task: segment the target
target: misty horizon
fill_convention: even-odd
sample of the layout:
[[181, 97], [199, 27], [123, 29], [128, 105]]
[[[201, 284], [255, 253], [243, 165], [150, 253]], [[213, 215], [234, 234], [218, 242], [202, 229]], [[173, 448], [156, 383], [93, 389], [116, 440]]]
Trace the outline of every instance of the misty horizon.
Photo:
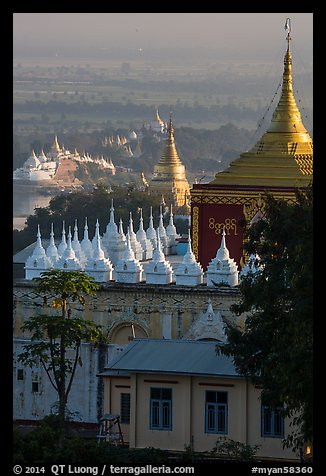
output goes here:
[[312, 67], [313, 27], [313, 13], [146, 13], [13, 13], [13, 51], [14, 59], [28, 57], [46, 56], [50, 58], [71, 57], [84, 58], [118, 58], [128, 60], [156, 61], [182, 58], [186, 61], [200, 61], [208, 59], [237, 61], [272, 60], [286, 48], [286, 34], [284, 27], [286, 18], [291, 18], [292, 33], [292, 47], [299, 52], [307, 67]]

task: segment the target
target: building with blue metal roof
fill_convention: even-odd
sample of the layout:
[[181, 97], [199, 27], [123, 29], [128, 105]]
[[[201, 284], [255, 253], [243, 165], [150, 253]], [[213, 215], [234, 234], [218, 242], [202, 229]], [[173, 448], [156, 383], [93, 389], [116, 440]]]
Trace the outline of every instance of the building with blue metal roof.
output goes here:
[[[217, 347], [224, 344], [216, 341], [209, 341], [178, 339], [134, 339], [107, 365], [105, 370], [99, 374], [104, 380], [104, 414], [118, 416], [124, 441], [132, 448], [142, 448], [151, 447], [171, 451], [184, 451], [187, 447], [196, 452], [211, 452], [219, 439], [232, 440], [252, 447], [258, 445], [257, 458], [267, 460], [297, 461], [300, 457], [289, 449], [283, 448], [282, 441], [290, 431], [290, 421], [284, 418], [279, 408], [272, 409], [264, 407], [260, 400], [261, 390], [237, 372], [232, 358], [217, 352]], [[108, 441], [114, 436], [108, 435]]]

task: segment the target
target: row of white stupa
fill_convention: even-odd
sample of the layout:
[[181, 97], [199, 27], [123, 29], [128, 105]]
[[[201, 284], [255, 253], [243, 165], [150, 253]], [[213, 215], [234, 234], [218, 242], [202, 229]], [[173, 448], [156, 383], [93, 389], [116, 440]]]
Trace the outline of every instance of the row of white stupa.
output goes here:
[[[170, 254], [176, 254], [178, 235], [173, 220], [173, 214], [171, 209], [169, 225], [165, 229], [163, 222], [162, 207], [160, 207], [159, 225], [155, 231], [153, 224], [152, 208], [150, 215], [148, 229], [144, 231], [142, 211], [140, 215], [139, 229], [136, 234], [133, 229], [133, 222], [131, 212], [127, 234], [124, 234], [122, 221], [120, 218], [119, 229], [114, 219], [113, 200], [110, 212], [110, 220], [103, 236], [100, 236], [98, 219], [93, 239], [89, 240], [87, 220], [85, 218], [84, 234], [83, 239], [79, 241], [76, 220], [73, 237], [69, 225], [67, 240], [64, 222], [62, 232], [62, 238], [60, 243], [57, 247], [54, 240], [53, 225], [51, 225], [50, 240], [46, 249], [42, 246], [41, 233], [38, 225], [37, 240], [32, 255], [28, 257], [25, 263], [25, 279], [30, 280], [36, 277], [40, 277], [42, 272], [52, 269], [73, 270], [82, 270], [99, 282], [115, 281], [125, 283], [138, 283], [146, 281], [147, 284], [171, 284], [174, 280], [177, 285], [197, 286], [204, 283], [204, 273], [202, 267], [196, 260], [191, 247], [190, 232], [186, 251], [181, 262], [174, 271], [166, 256]], [[215, 256], [208, 265], [206, 276], [206, 282], [207, 286], [223, 283], [233, 286], [239, 285], [239, 274], [237, 264], [230, 256], [226, 246], [225, 231], [223, 230], [221, 244]]]

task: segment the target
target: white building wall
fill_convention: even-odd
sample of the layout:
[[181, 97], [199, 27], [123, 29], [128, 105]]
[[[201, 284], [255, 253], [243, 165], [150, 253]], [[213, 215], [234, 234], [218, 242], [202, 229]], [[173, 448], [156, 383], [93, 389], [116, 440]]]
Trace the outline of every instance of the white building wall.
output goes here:
[[[13, 420], [38, 420], [51, 413], [58, 399], [57, 394], [50, 381], [45, 371], [41, 366], [36, 364], [33, 368], [25, 367], [17, 360], [18, 355], [23, 352], [23, 348], [29, 341], [21, 339], [15, 339], [13, 346], [14, 350], [13, 369]], [[82, 344], [80, 356], [82, 365], [77, 365], [76, 373], [68, 399], [68, 409], [76, 421], [83, 421], [91, 423], [98, 423], [98, 376], [97, 378], [99, 354], [96, 348], [89, 344]], [[38, 383], [38, 392], [33, 391], [33, 382]], [[19, 376], [23, 376], [23, 380], [18, 380]]]
[[171, 339], [172, 337], [172, 317], [170, 313], [166, 313], [165, 311], [162, 316], [162, 337], [166, 339]]
[[[223, 300], [222, 312], [228, 322], [232, 315], [227, 311], [235, 298], [234, 292], [230, 290], [223, 294], [219, 293], [209, 294], [202, 288], [196, 289], [196, 295], [179, 289], [175, 292], [173, 285], [169, 294], [163, 293], [160, 286], [143, 289], [143, 285], [137, 286], [129, 285], [125, 286], [114, 283], [101, 290], [95, 297], [90, 297], [82, 311], [73, 302], [72, 307], [83, 319], [92, 320], [103, 327], [104, 332], [108, 332], [110, 343], [107, 347], [107, 354], [100, 354], [98, 349], [88, 349], [88, 345], [83, 345], [81, 358], [83, 365], [77, 367], [77, 372], [68, 401], [69, 409], [78, 413], [85, 422], [98, 422], [98, 415], [103, 416], [103, 396], [101, 379], [97, 376], [104, 368], [130, 340], [133, 336], [132, 325], [135, 332], [135, 337], [169, 338], [183, 337], [195, 320], [200, 318], [202, 312], [207, 310], [208, 299], [212, 299], [213, 308]], [[51, 412], [51, 406], [57, 401], [57, 395], [44, 371], [38, 368], [40, 379], [40, 391], [35, 395], [32, 391], [32, 370], [17, 362], [17, 355], [23, 351], [22, 346], [28, 342], [28, 335], [21, 332], [21, 326], [32, 316], [44, 314], [56, 315], [58, 311], [51, 307], [51, 300], [44, 304], [43, 296], [35, 292], [34, 282], [14, 285], [13, 314], [13, 349], [14, 353], [13, 398], [13, 419], [38, 420]], [[23, 370], [23, 380], [17, 380], [17, 369]]]

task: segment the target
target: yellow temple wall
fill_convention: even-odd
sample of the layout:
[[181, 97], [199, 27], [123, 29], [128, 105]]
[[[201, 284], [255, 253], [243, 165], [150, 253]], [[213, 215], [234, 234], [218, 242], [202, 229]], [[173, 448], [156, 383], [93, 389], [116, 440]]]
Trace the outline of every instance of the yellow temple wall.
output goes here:
[[[79, 304], [71, 303], [71, 308], [76, 310], [76, 315], [91, 320], [102, 326], [108, 333], [111, 344], [125, 344], [132, 335], [132, 323], [137, 337], [164, 338], [182, 338], [191, 326], [207, 309], [210, 299], [215, 313], [219, 310], [225, 322], [232, 322], [236, 319], [238, 325], [243, 325], [243, 317], [235, 317], [230, 310], [230, 306], [239, 299], [239, 291], [235, 288], [208, 288], [204, 286], [190, 287], [186, 286], [166, 285], [162, 286], [157, 285], [114, 283], [101, 286], [96, 296], [87, 298], [84, 308]], [[23, 322], [31, 316], [37, 314], [57, 312], [51, 308], [51, 300], [44, 306], [43, 297], [35, 292], [35, 283], [28, 282], [14, 285], [13, 308], [13, 324], [14, 336], [18, 337], [22, 335], [20, 328]]]

